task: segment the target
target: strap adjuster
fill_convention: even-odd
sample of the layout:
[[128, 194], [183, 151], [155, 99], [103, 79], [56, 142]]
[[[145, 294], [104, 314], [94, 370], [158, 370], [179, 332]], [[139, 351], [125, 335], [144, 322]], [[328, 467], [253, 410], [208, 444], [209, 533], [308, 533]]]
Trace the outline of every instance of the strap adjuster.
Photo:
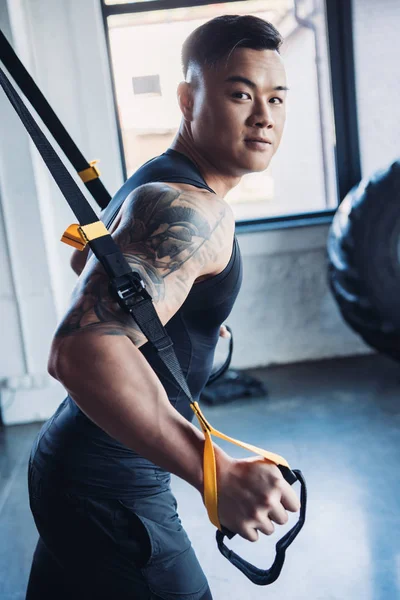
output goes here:
[[115, 278], [110, 281], [109, 288], [111, 293], [121, 307], [127, 312], [131, 313], [131, 308], [139, 303], [139, 302], [151, 299], [151, 295], [147, 292], [145, 284], [139, 273], [135, 272], [131, 272], [131, 273]]
[[89, 242], [100, 237], [110, 234], [104, 224], [100, 221], [96, 221], [86, 225], [72, 224], [68, 227], [62, 236], [61, 241], [81, 251], [83, 251]]
[[78, 173], [78, 174], [83, 182], [84, 183], [86, 183], [95, 179], [99, 178], [101, 174], [100, 171], [96, 165], [99, 161], [98, 160], [94, 160], [89, 163], [90, 165], [91, 166], [79, 172]]

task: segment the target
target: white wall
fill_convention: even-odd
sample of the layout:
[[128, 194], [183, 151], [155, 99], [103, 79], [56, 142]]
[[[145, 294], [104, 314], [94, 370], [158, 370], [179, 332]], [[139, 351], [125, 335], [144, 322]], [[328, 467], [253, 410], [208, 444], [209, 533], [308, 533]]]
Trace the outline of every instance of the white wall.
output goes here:
[[[1, 404], [4, 423], [28, 422], [48, 418], [65, 394], [63, 388], [47, 375], [47, 361], [52, 335], [67, 305], [76, 277], [69, 267], [70, 248], [59, 242], [62, 233], [75, 218], [52, 179], [9, 102], [1, 91], [0, 96], [1, 131], [0, 144], [0, 228], [5, 225], [5, 232], [0, 241], [2, 276], [0, 286], [0, 305], [2, 321], [2, 342], [0, 351]], [[110, 168], [102, 170], [104, 184], [111, 190], [116, 190], [122, 182], [121, 166], [116, 158], [119, 152], [112, 105], [112, 98], [99, 3], [95, 0], [78, 3], [66, 0], [9, 0], [0, 4], [0, 26], [50, 102], [85, 156], [90, 159], [101, 158], [100, 169], [107, 163]]]
[[326, 282], [326, 269], [325, 246], [328, 226], [316, 226], [244, 235], [240, 236], [240, 244], [244, 260], [244, 277], [243, 288], [230, 319], [230, 325], [235, 333], [235, 344], [234, 367], [248, 367], [278, 363], [286, 363], [362, 353], [368, 351], [363, 342], [343, 323]]
[[361, 134], [361, 152], [363, 176], [369, 176], [376, 168], [386, 167], [400, 156], [399, 136], [400, 108], [399, 96], [400, 92], [399, 60], [400, 54], [400, 2], [396, 0], [385, 0], [377, 2], [373, 0], [355, 0], [354, 5], [354, 23], [356, 75], [359, 126]]
[[[4, 324], [0, 354], [3, 382], [1, 397], [4, 422], [13, 423], [44, 419], [48, 417], [63, 397], [63, 390], [46, 375], [47, 353], [55, 326], [67, 304], [74, 280], [67, 261], [71, 252], [58, 241], [63, 230], [73, 218], [4, 98], [0, 93], [2, 132], [0, 140], [0, 194], [1, 198], [0, 229], [5, 224], [7, 235], [1, 235], [0, 248], [3, 287], [0, 291], [0, 306]], [[325, 249], [327, 225], [239, 235], [244, 261], [244, 286], [229, 321], [235, 332], [236, 345], [233, 367], [248, 367], [362, 353], [370, 351], [343, 322], [326, 285]], [[0, 12], [0, 25], [9, 35], [12, 30], [14, 45], [69, 131], [88, 158], [100, 158], [104, 182], [111, 192], [115, 192], [122, 181], [116, 130], [111, 100], [110, 80], [105, 59], [105, 46], [98, 0], [8, 0], [11, 28], [7, 27], [4, 5]], [[371, 0], [355, 0], [356, 68], [364, 175], [396, 155], [397, 129], [383, 122], [383, 115], [398, 116], [400, 108], [394, 103], [400, 92], [394, 48], [399, 46], [392, 16], [399, 11], [394, 0], [380, 2], [376, 19], [387, 19], [388, 26], [379, 28], [371, 17], [374, 4]], [[20, 316], [15, 305], [15, 289], [20, 299]], [[379, 130], [385, 133], [384, 149]], [[5, 237], [11, 242], [9, 250], [5, 244]], [[383, 58], [387, 75], [382, 75]], [[377, 87], [372, 98], [371, 85]], [[370, 39], [373, 26], [374, 44]]]

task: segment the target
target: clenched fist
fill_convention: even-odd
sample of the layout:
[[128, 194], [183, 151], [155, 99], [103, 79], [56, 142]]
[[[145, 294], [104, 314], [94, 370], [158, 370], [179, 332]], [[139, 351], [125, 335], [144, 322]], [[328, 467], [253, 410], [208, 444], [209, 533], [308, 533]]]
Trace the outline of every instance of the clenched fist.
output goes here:
[[260, 457], [254, 457], [246, 459], [235, 459], [229, 456], [215, 445], [217, 472], [218, 498], [218, 514], [221, 525], [233, 532], [250, 541], [258, 541], [258, 531], [270, 536], [275, 530], [274, 524], [285, 524], [288, 520], [288, 512], [298, 512], [300, 508], [300, 502], [294, 490], [285, 480], [277, 466]]

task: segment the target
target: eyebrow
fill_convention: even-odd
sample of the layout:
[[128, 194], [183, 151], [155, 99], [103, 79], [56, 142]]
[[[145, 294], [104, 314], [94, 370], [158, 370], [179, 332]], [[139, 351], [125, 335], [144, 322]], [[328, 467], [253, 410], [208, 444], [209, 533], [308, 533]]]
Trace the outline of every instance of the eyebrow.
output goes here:
[[[224, 80], [226, 81], [224, 82], [240, 82], [245, 84], [249, 87], [253, 89], [255, 89], [257, 86], [254, 82], [245, 77], [233, 75]], [[284, 86], [277, 86], [272, 89], [275, 91], [288, 91], [289, 89], [288, 87]]]

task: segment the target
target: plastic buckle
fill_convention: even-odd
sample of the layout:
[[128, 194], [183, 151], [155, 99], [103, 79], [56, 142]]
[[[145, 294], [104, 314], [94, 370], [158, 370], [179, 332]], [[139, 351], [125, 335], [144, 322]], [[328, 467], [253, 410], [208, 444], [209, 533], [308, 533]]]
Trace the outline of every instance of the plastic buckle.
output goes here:
[[132, 273], [110, 280], [110, 290], [112, 294], [116, 299], [119, 304], [126, 312], [130, 312], [132, 307], [138, 304], [139, 302], [151, 299], [151, 295], [147, 292], [145, 284], [139, 273], [133, 271]]

